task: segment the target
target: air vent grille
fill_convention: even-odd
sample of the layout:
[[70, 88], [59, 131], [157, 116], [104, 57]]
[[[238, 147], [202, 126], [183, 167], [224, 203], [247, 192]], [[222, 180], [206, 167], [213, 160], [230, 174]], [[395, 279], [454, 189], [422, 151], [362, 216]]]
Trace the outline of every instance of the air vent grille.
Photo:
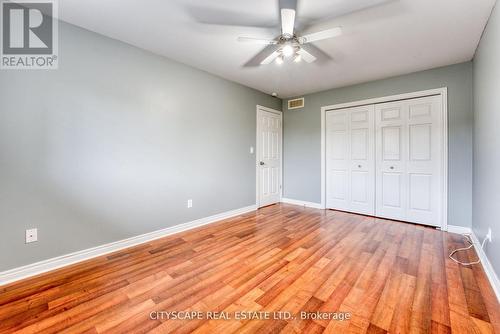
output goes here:
[[300, 98], [296, 99], [290, 100], [288, 102], [288, 109], [296, 109], [303, 108], [304, 106], [304, 98]]

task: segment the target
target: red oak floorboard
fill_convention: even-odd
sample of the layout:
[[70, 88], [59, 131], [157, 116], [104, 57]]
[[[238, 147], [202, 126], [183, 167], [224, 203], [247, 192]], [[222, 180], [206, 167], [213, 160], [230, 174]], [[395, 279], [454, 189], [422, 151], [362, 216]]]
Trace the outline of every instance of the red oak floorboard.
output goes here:
[[[170, 236], [0, 287], [0, 333], [279, 333], [500, 333], [500, 307], [481, 265], [461, 266], [450, 260], [447, 256], [452, 249], [466, 245], [463, 237], [422, 226], [329, 210], [319, 210], [284, 204], [278, 204], [236, 217]], [[217, 319], [204, 313], [200, 319], [150, 319], [158, 311], [227, 312], [232, 320]], [[234, 311], [260, 312], [290, 312], [291, 318], [273, 318], [277, 313], [270, 313], [271, 319], [234, 319]], [[478, 257], [473, 250], [457, 255], [461, 261], [473, 261]], [[349, 315], [349, 320], [310, 318], [318, 313], [332, 316]], [[301, 312], [307, 312], [309, 318], [301, 319]]]

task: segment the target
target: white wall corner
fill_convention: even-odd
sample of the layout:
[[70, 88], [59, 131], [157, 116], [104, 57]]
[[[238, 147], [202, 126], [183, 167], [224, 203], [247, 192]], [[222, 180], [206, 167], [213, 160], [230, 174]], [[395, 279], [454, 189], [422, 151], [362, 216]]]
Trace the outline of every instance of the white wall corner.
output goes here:
[[472, 234], [472, 230], [470, 227], [466, 227], [454, 225], [447, 225], [447, 232], [451, 233], [462, 234]]
[[177, 233], [185, 231], [233, 217], [257, 210], [257, 204], [229, 211], [174, 226], [122, 240], [60, 256], [24, 266], [1, 272], [0, 273], [0, 286], [57, 269], [73, 264], [118, 251], [127, 248], [152, 241], [158, 239]]
[[495, 293], [498, 301], [500, 302], [500, 281], [493, 267], [486, 254], [482, 248], [481, 243], [475, 234], [471, 232], [471, 237], [477, 254], [481, 261], [484, 270]]
[[309, 202], [305, 201], [297, 200], [286, 198], [282, 198], [281, 201], [283, 203], [301, 206], [318, 209], [323, 209], [322, 205], [319, 203]]
[[489, 260], [481, 246], [481, 243], [477, 237], [473, 232], [471, 228], [467, 227], [458, 226], [452, 225], [448, 225], [447, 229], [449, 233], [464, 234], [470, 235], [472, 240], [474, 244], [474, 247], [478, 256], [481, 261], [482, 266], [493, 289], [498, 301], [500, 302], [500, 282], [498, 277]]

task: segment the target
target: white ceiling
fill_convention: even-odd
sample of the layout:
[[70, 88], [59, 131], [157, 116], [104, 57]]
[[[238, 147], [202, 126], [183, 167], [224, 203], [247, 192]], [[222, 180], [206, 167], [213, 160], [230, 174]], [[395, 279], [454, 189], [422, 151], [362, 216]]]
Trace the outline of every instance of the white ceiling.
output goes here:
[[299, 0], [297, 15], [299, 35], [337, 26], [343, 26], [343, 35], [334, 39], [317, 42], [315, 46], [329, 57], [312, 64], [303, 63], [286, 63], [280, 66], [275, 64], [256, 67], [244, 66], [264, 48], [260, 45], [237, 43], [236, 38], [241, 35], [275, 39], [280, 34], [278, 0], [84, 0], [61, 0], [60, 5], [60, 16], [62, 20], [128, 43], [270, 94], [274, 91], [284, 98], [398, 75], [471, 60], [491, 11], [496, 0]]

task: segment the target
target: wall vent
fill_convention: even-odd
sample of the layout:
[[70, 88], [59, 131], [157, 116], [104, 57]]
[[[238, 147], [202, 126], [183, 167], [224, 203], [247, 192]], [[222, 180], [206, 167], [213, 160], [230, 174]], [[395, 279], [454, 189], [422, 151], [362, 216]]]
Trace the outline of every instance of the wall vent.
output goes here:
[[297, 98], [299, 99], [288, 100], [288, 108], [289, 110], [294, 109], [299, 109], [304, 107], [304, 98]]

